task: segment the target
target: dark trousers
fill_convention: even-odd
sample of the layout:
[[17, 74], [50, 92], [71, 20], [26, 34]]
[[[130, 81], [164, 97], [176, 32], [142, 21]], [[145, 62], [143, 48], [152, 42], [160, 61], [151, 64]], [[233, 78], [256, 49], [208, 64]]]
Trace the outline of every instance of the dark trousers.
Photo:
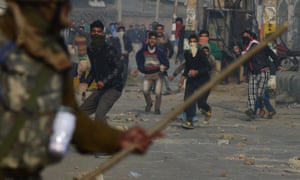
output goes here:
[[115, 102], [119, 99], [122, 93], [122, 92], [114, 88], [110, 88], [110, 89], [103, 90], [99, 90], [92, 92], [92, 93], [83, 103], [80, 107], [81, 110], [89, 115], [95, 113], [95, 120], [104, 120], [105, 122], [105, 117], [108, 112], [112, 107]]
[[[206, 112], [211, 110], [210, 106], [207, 104], [207, 100], [210, 92], [209, 91], [196, 100], [196, 102], [195, 102], [185, 110], [185, 111], [187, 115], [187, 120], [190, 120], [191, 122], [192, 118], [196, 115], [196, 103], [198, 106], [198, 108], [203, 110]], [[184, 100], [188, 99], [193, 93], [203, 85], [207, 82], [206, 81], [192, 82], [187, 81], [184, 96]]]
[[122, 76], [123, 82], [124, 88], [128, 77], [128, 71], [129, 59], [128, 55], [124, 55], [124, 58], [122, 62], [123, 62], [123, 69]]
[[0, 180], [42, 180], [42, 176], [41, 178], [40, 173], [41, 173], [43, 168], [41, 166], [34, 171], [29, 171], [26, 169], [21, 168], [19, 169], [14, 169], [6, 168], [0, 169]]

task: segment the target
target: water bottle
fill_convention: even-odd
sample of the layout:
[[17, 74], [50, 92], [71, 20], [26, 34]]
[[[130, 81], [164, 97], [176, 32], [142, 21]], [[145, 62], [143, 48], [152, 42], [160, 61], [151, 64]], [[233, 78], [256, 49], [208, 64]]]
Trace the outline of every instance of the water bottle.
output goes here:
[[49, 147], [49, 152], [53, 155], [59, 157], [63, 157], [66, 153], [68, 149], [69, 144], [72, 137], [75, 126], [75, 122], [76, 120], [75, 115], [71, 112], [73, 112], [71, 108], [66, 106], [62, 106], [58, 109], [53, 125], [53, 132], [50, 138]]

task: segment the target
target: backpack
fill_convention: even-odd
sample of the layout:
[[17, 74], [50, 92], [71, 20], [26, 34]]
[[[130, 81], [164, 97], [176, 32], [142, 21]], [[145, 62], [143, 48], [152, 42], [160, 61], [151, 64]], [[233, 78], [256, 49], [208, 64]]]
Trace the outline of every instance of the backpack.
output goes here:
[[[60, 159], [52, 158], [48, 150], [49, 139], [52, 132], [52, 127], [56, 111], [61, 104], [62, 90], [62, 75], [51, 68], [40, 60], [34, 59], [12, 43], [6, 40], [0, 34], [0, 145], [8, 139], [9, 135], [20, 120], [24, 123], [19, 127], [18, 134], [9, 148], [0, 161], [0, 168], [5, 168], [35, 170], [46, 165], [59, 161]], [[32, 97], [33, 91], [36, 95]], [[39, 83], [42, 80], [46, 82]], [[42, 79], [41, 76], [46, 78]]]

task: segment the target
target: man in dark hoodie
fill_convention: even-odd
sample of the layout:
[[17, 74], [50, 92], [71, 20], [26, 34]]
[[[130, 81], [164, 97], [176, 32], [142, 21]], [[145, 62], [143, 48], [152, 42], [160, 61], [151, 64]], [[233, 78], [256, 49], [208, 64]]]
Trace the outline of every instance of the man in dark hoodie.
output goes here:
[[88, 55], [90, 59], [91, 63], [91, 70], [86, 80], [86, 84], [90, 85], [94, 79], [97, 84], [97, 91], [94, 91], [84, 102], [81, 106], [81, 110], [89, 114], [95, 113], [95, 120], [105, 120], [106, 113], [111, 109], [114, 103], [118, 100], [122, 93], [123, 87], [122, 74], [123, 68], [123, 64], [120, 60], [119, 54], [115, 48], [108, 45], [105, 41], [104, 31], [104, 26], [100, 20], [95, 20], [90, 26], [91, 32], [91, 43], [88, 49]]

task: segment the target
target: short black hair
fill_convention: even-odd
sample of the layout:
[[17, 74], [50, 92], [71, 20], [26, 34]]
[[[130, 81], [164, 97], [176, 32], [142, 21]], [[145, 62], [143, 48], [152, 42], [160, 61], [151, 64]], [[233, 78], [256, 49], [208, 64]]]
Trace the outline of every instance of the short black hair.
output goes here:
[[99, 20], [98, 20], [94, 21], [94, 22], [90, 24], [90, 29], [96, 28], [94, 27], [101, 28], [103, 30], [104, 30], [104, 26], [102, 22]]
[[156, 30], [158, 27], [162, 27], [160, 28], [164, 29], [164, 25], [160, 24], [157, 24], [155, 28]]
[[175, 20], [175, 22], [179, 22], [178, 21], [182, 23], [183, 23], [183, 19], [181, 17], [177, 17]]
[[157, 37], [157, 33], [154, 31], [150, 31], [148, 34], [148, 39], [149, 39], [154, 36]]
[[209, 31], [207, 30], [201, 30], [198, 35], [199, 36], [201, 36], [203, 34], [207, 34], [209, 38]]
[[243, 30], [241, 34], [242, 35], [245, 33], [250, 34], [248, 35], [252, 36], [252, 31], [247, 29], [245, 30]]
[[125, 30], [125, 26], [119, 26], [117, 30], [120, 31], [122, 28], [124, 32]]
[[198, 36], [195, 34], [191, 34], [188, 38], [189, 42], [191, 39], [196, 39], [198, 42]]

